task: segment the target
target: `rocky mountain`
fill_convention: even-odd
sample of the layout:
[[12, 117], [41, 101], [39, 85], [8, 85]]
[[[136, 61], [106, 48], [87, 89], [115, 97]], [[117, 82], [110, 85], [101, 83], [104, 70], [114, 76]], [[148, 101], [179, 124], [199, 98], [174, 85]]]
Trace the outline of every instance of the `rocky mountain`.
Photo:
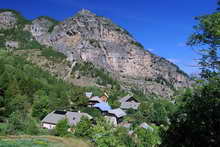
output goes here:
[[[116, 79], [121, 82], [122, 86], [127, 89], [136, 88], [143, 90], [146, 93], [151, 93], [165, 97], [168, 97], [172, 95], [174, 90], [180, 88], [189, 87], [191, 82], [188, 76], [177, 66], [165, 59], [155, 55], [146, 49], [138, 42], [124, 29], [118, 26], [108, 19], [97, 15], [87, 10], [82, 10], [75, 15], [61, 22], [56, 21], [47, 17], [40, 17], [33, 20], [30, 24], [26, 24], [23, 30], [31, 33], [34, 39], [38, 41], [42, 45], [50, 47], [57, 51], [62, 53], [67, 56], [67, 60], [72, 64], [72, 68], [76, 63], [83, 62], [89, 62], [100, 68], [103, 68], [110, 73]], [[0, 29], [9, 29], [15, 27], [17, 22], [15, 15], [11, 12], [0, 12]], [[12, 39], [7, 41], [13, 41]]]

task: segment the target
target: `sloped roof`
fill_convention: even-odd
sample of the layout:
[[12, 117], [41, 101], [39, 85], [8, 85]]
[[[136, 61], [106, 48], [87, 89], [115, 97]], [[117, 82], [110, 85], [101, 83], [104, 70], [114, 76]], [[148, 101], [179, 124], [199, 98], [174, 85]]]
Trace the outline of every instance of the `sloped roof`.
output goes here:
[[67, 114], [66, 114], [68, 122], [70, 126], [75, 125], [79, 122], [80, 122], [82, 116], [83, 117], [84, 116], [88, 118], [88, 119], [92, 119], [92, 118], [89, 114], [80, 112], [67, 112]]
[[67, 113], [65, 114], [59, 114], [53, 113], [56, 111], [54, 111], [50, 113], [40, 122], [45, 123], [57, 124], [60, 120], [62, 120], [67, 119], [68, 121], [68, 123], [70, 126], [75, 125], [79, 122], [82, 116], [88, 117], [89, 119], [93, 119], [92, 118], [89, 114], [85, 113], [77, 112], [73, 112], [67, 111]]
[[118, 108], [117, 109], [113, 109], [108, 111], [108, 113], [113, 114], [117, 117], [119, 118], [125, 116], [126, 114], [122, 109]]
[[52, 124], [56, 124], [61, 120], [65, 119], [65, 115], [53, 113], [56, 111], [54, 111], [50, 113], [45, 117], [44, 118], [41, 122], [52, 123]]
[[94, 107], [98, 108], [102, 111], [107, 111], [112, 109], [111, 106], [107, 105], [109, 104], [105, 102], [100, 102], [102, 103], [98, 103], [93, 106]]
[[146, 129], [150, 129], [152, 132], [154, 130], [151, 126], [146, 123], [143, 123], [139, 126], [142, 128]]
[[90, 100], [89, 98], [90, 103], [92, 101], [95, 102], [93, 101], [101, 103], [103, 101], [97, 96], [92, 97]]
[[118, 100], [120, 101], [118, 102], [123, 103], [125, 102], [134, 96], [132, 95], [128, 95], [124, 97]]
[[125, 109], [130, 109], [131, 108], [137, 110], [140, 104], [141, 103], [133, 102], [125, 102], [121, 103], [121, 104], [120, 108]]

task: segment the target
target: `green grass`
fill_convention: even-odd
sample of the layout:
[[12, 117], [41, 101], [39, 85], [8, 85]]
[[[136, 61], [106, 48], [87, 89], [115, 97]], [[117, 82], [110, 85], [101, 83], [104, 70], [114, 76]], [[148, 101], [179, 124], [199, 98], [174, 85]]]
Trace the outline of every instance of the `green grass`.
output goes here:
[[67, 57], [65, 55], [52, 49], [53, 48], [43, 48], [42, 51], [41, 55], [46, 57], [47, 59], [55, 61], [61, 61], [65, 59]]
[[29, 138], [31, 139], [14, 139], [16, 140], [8, 139], [4, 139], [0, 140], [0, 147], [60, 147], [64, 146], [63, 144], [56, 142], [52, 142], [47, 140], [49, 139], [35, 139]]
[[36, 136], [23, 135], [19, 136], [0, 136], [0, 147], [89, 147], [92, 145], [89, 142], [81, 139], [72, 137], [70, 138], [64, 138], [52, 136]]

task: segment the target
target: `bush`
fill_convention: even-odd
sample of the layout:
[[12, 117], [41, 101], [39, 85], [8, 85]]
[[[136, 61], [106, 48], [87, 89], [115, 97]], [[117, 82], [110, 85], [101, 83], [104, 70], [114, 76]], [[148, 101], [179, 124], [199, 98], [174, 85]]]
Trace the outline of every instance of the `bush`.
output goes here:
[[151, 122], [152, 122], [158, 125], [162, 124], [167, 125], [169, 124], [169, 118], [176, 110], [176, 106], [167, 100], [157, 99], [156, 100], [152, 100], [148, 102], [141, 103], [140, 107], [139, 108], [140, 113], [143, 115], [144, 121]]
[[59, 52], [54, 50], [55, 49], [49, 48], [43, 48], [41, 54], [43, 56], [44, 56], [49, 59], [54, 61], [58, 61], [58, 62], [63, 60], [67, 57], [65, 55]]
[[25, 132], [26, 134], [35, 135], [39, 134], [39, 132], [40, 132], [38, 127], [36, 121], [30, 118], [27, 120], [26, 119], [25, 126]]
[[[184, 104], [178, 108], [180, 109], [172, 116], [171, 123], [163, 142], [163, 146], [175, 146], [178, 144], [183, 147], [192, 146], [219, 146], [220, 142], [219, 138], [220, 134], [219, 130], [220, 118], [220, 79], [219, 77], [215, 77], [205, 82], [201, 86], [201, 84], [189, 93], [189, 90], [183, 97], [183, 101], [179, 104]], [[186, 99], [186, 95], [188, 96]]]
[[74, 135], [78, 137], [85, 137], [89, 136], [91, 132], [90, 131], [91, 126], [92, 128], [92, 124], [91, 120], [90, 120], [86, 117], [82, 117], [79, 123], [75, 126], [75, 130]]
[[58, 136], [62, 136], [60, 137], [67, 136], [69, 134], [68, 129], [69, 129], [68, 120], [66, 119], [62, 120], [60, 120], [57, 124], [55, 128], [55, 135]]
[[25, 120], [25, 115], [19, 112], [14, 112], [9, 116], [8, 121], [8, 128], [7, 133], [12, 134], [17, 134], [23, 132], [24, 132], [25, 128], [25, 122], [24, 124]]
[[8, 125], [3, 123], [0, 123], [0, 136], [2, 136], [6, 135], [8, 129]]
[[140, 43], [136, 41], [131, 41], [131, 45], [132, 44], [141, 48], [144, 48], [144, 46]]
[[155, 128], [154, 131], [149, 130], [151, 129], [137, 128], [134, 133], [137, 135], [136, 142], [138, 147], [149, 147], [158, 146], [161, 142], [159, 134], [157, 130]]
[[107, 86], [107, 84], [109, 84], [113, 87], [111, 88], [120, 89], [120, 84], [115, 80], [111, 77], [110, 73], [106, 72], [104, 69], [98, 68], [96, 66], [89, 62], [85, 62], [83, 63], [77, 63], [75, 67], [73, 68], [73, 72], [77, 71], [81, 71], [80, 72], [83, 76], [87, 76], [95, 78], [97, 78], [97, 84], [105, 86]]

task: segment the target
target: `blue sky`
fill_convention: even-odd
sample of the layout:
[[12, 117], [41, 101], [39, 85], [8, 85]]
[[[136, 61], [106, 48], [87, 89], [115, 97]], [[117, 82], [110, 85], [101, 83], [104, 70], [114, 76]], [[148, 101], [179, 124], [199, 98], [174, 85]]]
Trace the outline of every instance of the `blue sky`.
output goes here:
[[104, 16], [113, 20], [117, 24], [128, 30], [135, 38], [137, 40], [143, 44], [145, 48], [150, 50], [157, 55], [167, 58], [178, 65], [182, 69], [189, 74], [197, 72], [199, 70], [191, 65], [195, 65], [195, 61], [193, 61], [199, 57], [190, 47], [184, 46], [187, 39], [193, 31], [192, 27], [196, 24], [196, 22], [193, 17], [211, 13], [216, 9], [216, 0], [140, 0], [66, 0], [1, 0], [0, 8], [8, 8], [18, 10], [26, 17], [30, 19], [34, 19], [38, 16], [49, 16], [58, 20], [62, 20], [73, 15], [82, 8], [88, 9], [100, 16]]

